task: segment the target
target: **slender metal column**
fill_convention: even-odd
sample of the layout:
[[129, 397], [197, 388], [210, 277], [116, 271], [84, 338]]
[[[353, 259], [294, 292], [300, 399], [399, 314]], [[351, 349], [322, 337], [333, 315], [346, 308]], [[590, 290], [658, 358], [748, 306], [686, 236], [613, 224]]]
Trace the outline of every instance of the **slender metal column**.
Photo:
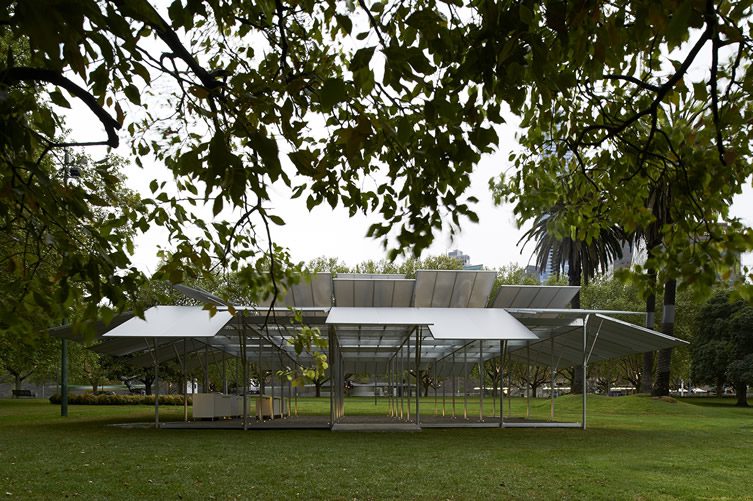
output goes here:
[[421, 349], [422, 336], [421, 327], [416, 330], [416, 351], [415, 355], [416, 377], [416, 398], [415, 403], [416, 407], [415, 411], [416, 423], [420, 427], [420, 410], [419, 406], [420, 404], [421, 390], [419, 381], [420, 377]]
[[435, 375], [436, 369], [437, 368], [433, 367], [432, 368], [431, 380], [433, 381], [434, 399], [434, 416], [437, 416], [438, 412], [438, 393], [437, 395], [438, 378], [436, 374]]
[[155, 392], [155, 428], [159, 429], [160, 426], [159, 421], [159, 395], [160, 397], [159, 388], [159, 361], [157, 353], [157, 338], [154, 338], [154, 371], [155, 375], [154, 384]]
[[403, 353], [403, 349], [401, 346], [400, 350], [399, 367], [400, 389], [400, 420], [403, 420], [404, 416], [405, 409], [404, 402], [404, 391], [405, 387], [404, 382], [404, 374]]
[[334, 343], [334, 327], [330, 326], [328, 330], [329, 365], [330, 395], [330, 428], [334, 425], [335, 421], [334, 402], [335, 371], [334, 350], [335, 350]]
[[504, 365], [506, 348], [507, 341], [500, 340], [500, 360], [499, 397], [500, 401], [499, 414], [499, 423], [500, 427], [504, 427], [504, 380], [505, 370], [504, 372], [505, 364]]
[[183, 404], [184, 410], [184, 422], [188, 422], [188, 405], [187, 401], [188, 397], [188, 388], [187, 361], [186, 357], [187, 353], [187, 341], [185, 337], [183, 339], [183, 358], [182, 362], [183, 390], [183, 396], [184, 400]]
[[442, 385], [442, 416], [445, 417], [446, 411], [446, 386], [448, 385], [444, 384], [447, 382], [443, 382]]
[[249, 409], [248, 394], [248, 357], [247, 348], [246, 325], [245, 312], [241, 312], [241, 331], [239, 332], [240, 356], [240, 362], [242, 366], [242, 403], [243, 407], [242, 416], [242, 425], [245, 432], [248, 428], [248, 413]]
[[530, 409], [531, 387], [531, 381], [530, 358], [530, 343], [528, 340], [526, 343], [527, 364], [526, 399], [526, 418], [528, 419], [530, 416]]
[[551, 377], [550, 394], [551, 399], [550, 410], [550, 420], [554, 422], [554, 410], [555, 402], [554, 404], [555, 394], [556, 370], [554, 359], [554, 336], [550, 337], [550, 342], [552, 357]]
[[587, 365], [588, 361], [587, 350], [588, 322], [590, 318], [590, 313], [585, 318], [583, 330], [583, 378], [582, 401], [582, 429], [586, 431], [587, 402]]
[[[411, 407], [410, 390], [411, 386], [410, 382], [410, 378], [408, 375], [407, 385], [408, 389], [407, 402], [407, 421], [411, 421]], [[406, 365], [406, 369], [408, 369], [408, 373], [410, 372], [408, 368], [409, 367], [411, 355], [410, 350], [410, 344], [409, 340], [406, 344], [406, 357], [405, 361]], [[416, 380], [418, 377], [416, 374]]]
[[467, 344], [464, 349], [463, 372], [463, 383], [464, 405], [463, 416], [466, 421], [468, 418], [468, 392], [467, 388], [468, 384], [467, 354]]
[[202, 386], [202, 393], [209, 393], [209, 385], [208, 362], [208, 354], [209, 346], [205, 344], [204, 355], [204, 370]]
[[222, 367], [223, 389], [223, 394], [227, 395], [228, 393], [227, 373], [226, 372], [226, 355], [224, 351], [222, 353]]
[[270, 420], [275, 420], [275, 390], [274, 386], [275, 382], [274, 376], [275, 370], [273, 364], [270, 373], [270, 391], [272, 400], [271, 401], [271, 407]]
[[480, 393], [480, 411], [479, 418], [482, 423], [484, 420], [484, 414], [483, 416], [484, 408], [484, 370], [483, 347], [483, 341], [478, 342], [480, 346], [479, 365], [479, 371]]
[[[263, 412], [265, 392], [264, 377], [264, 373], [262, 367], [262, 351], [263, 341], [261, 335], [258, 336], [257, 359], [257, 372], [258, 376], [257, 387], [258, 394], [257, 401], [257, 419], [260, 423], [264, 421], [264, 412]], [[244, 385], [248, 384], [244, 381]]]
[[451, 369], [452, 375], [453, 386], [452, 397], [452, 419], [456, 419], [456, 397], [458, 381], [457, 375], [455, 373], [456, 368], [455, 365], [455, 354], [453, 351], [452, 358], [452, 371]]

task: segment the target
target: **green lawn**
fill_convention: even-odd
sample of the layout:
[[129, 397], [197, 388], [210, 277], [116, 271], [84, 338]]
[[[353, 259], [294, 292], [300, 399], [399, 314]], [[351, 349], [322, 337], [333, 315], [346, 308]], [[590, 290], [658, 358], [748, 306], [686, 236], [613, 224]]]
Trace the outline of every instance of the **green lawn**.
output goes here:
[[[26, 499], [42, 498], [125, 499], [141, 498], [180, 499], [362, 499], [385, 498], [476, 499], [753, 499], [750, 468], [753, 463], [753, 409], [735, 409], [732, 400], [703, 399], [671, 402], [642, 397], [593, 397], [589, 397], [589, 430], [561, 429], [427, 429], [418, 433], [334, 433], [327, 431], [255, 431], [126, 429], [104, 426], [110, 423], [152, 419], [151, 408], [138, 406], [109, 407], [71, 406], [69, 418], [59, 418], [59, 408], [41, 400], [0, 400], [0, 497]], [[557, 400], [557, 416], [577, 420], [581, 409], [578, 397], [563, 397]], [[373, 399], [348, 399], [345, 411], [352, 414], [373, 412]], [[301, 401], [301, 412], [327, 412], [328, 399]], [[182, 407], [161, 407], [162, 420], [182, 418]], [[533, 404], [533, 415], [548, 416], [550, 402], [542, 400]], [[422, 401], [422, 413], [433, 413], [434, 398]], [[523, 399], [514, 400], [517, 414], [524, 409]]]

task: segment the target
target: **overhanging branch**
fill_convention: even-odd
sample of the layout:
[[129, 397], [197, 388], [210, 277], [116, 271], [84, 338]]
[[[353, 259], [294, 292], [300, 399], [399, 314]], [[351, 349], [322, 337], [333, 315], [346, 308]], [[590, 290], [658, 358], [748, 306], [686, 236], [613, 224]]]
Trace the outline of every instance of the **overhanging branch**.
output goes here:
[[[50, 69], [27, 67], [12, 67], [0, 71], [0, 82], [10, 86], [21, 82], [45, 82], [61, 87], [80, 100], [91, 110], [103, 125], [107, 134], [107, 140], [80, 144], [101, 144], [116, 148], [119, 144], [119, 139], [116, 131], [121, 128], [121, 124], [116, 120], [99, 104], [94, 96], [86, 90], [64, 76], [59, 72]], [[64, 145], [73, 143], [65, 143]]]

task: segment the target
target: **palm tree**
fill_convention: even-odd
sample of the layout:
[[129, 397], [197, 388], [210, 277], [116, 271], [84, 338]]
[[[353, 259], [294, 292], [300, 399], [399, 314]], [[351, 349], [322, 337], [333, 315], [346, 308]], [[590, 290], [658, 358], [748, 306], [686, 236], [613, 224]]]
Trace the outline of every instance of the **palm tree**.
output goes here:
[[[577, 238], [579, 233], [576, 229], [576, 238], [555, 236], [551, 231], [559, 217], [563, 216], [567, 208], [562, 202], [535, 218], [532, 228], [525, 233], [518, 243], [535, 240], [536, 266], [540, 272], [545, 271], [550, 263], [558, 277], [561, 272], [567, 272], [569, 286], [587, 285], [591, 279], [600, 273], [606, 273], [611, 263], [622, 257], [622, 250], [627, 237], [617, 224], [600, 229], [598, 238], [594, 238], [590, 242]], [[575, 393], [582, 393], [582, 366], [574, 367], [571, 391]], [[581, 309], [579, 292], [572, 298], [571, 305], [572, 309]]]
[[[646, 207], [651, 210], [653, 217], [652, 223], [645, 228], [636, 232], [631, 238], [636, 245], [644, 241], [649, 259], [663, 243], [663, 227], [672, 224], [671, 207], [672, 192], [670, 183], [659, 180], [651, 191], [646, 200]], [[644, 352], [643, 367], [641, 375], [641, 393], [650, 393], [655, 396], [664, 396], [669, 394], [672, 347], [660, 350], [656, 361], [656, 381], [652, 385], [653, 365], [655, 356], [654, 352]], [[663, 311], [661, 328], [663, 333], [673, 336], [674, 330], [674, 314], [676, 290], [676, 281], [669, 277], [664, 284]], [[649, 293], [646, 299], [646, 328], [655, 329], [655, 306], [656, 270], [649, 268], [647, 274]]]

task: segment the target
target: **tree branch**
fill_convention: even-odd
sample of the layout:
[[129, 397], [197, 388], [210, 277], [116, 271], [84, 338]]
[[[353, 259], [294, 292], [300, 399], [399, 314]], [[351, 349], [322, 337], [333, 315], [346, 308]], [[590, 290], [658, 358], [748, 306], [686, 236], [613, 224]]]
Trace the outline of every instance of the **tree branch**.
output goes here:
[[84, 102], [100, 121], [104, 127], [107, 134], [107, 141], [80, 143], [54, 143], [55, 146], [88, 145], [105, 145], [115, 148], [119, 146], [119, 139], [116, 131], [121, 128], [121, 124], [102, 108], [93, 95], [58, 72], [49, 69], [26, 67], [13, 67], [0, 71], [0, 82], [10, 85], [20, 82], [46, 82], [63, 88], [75, 97]]

